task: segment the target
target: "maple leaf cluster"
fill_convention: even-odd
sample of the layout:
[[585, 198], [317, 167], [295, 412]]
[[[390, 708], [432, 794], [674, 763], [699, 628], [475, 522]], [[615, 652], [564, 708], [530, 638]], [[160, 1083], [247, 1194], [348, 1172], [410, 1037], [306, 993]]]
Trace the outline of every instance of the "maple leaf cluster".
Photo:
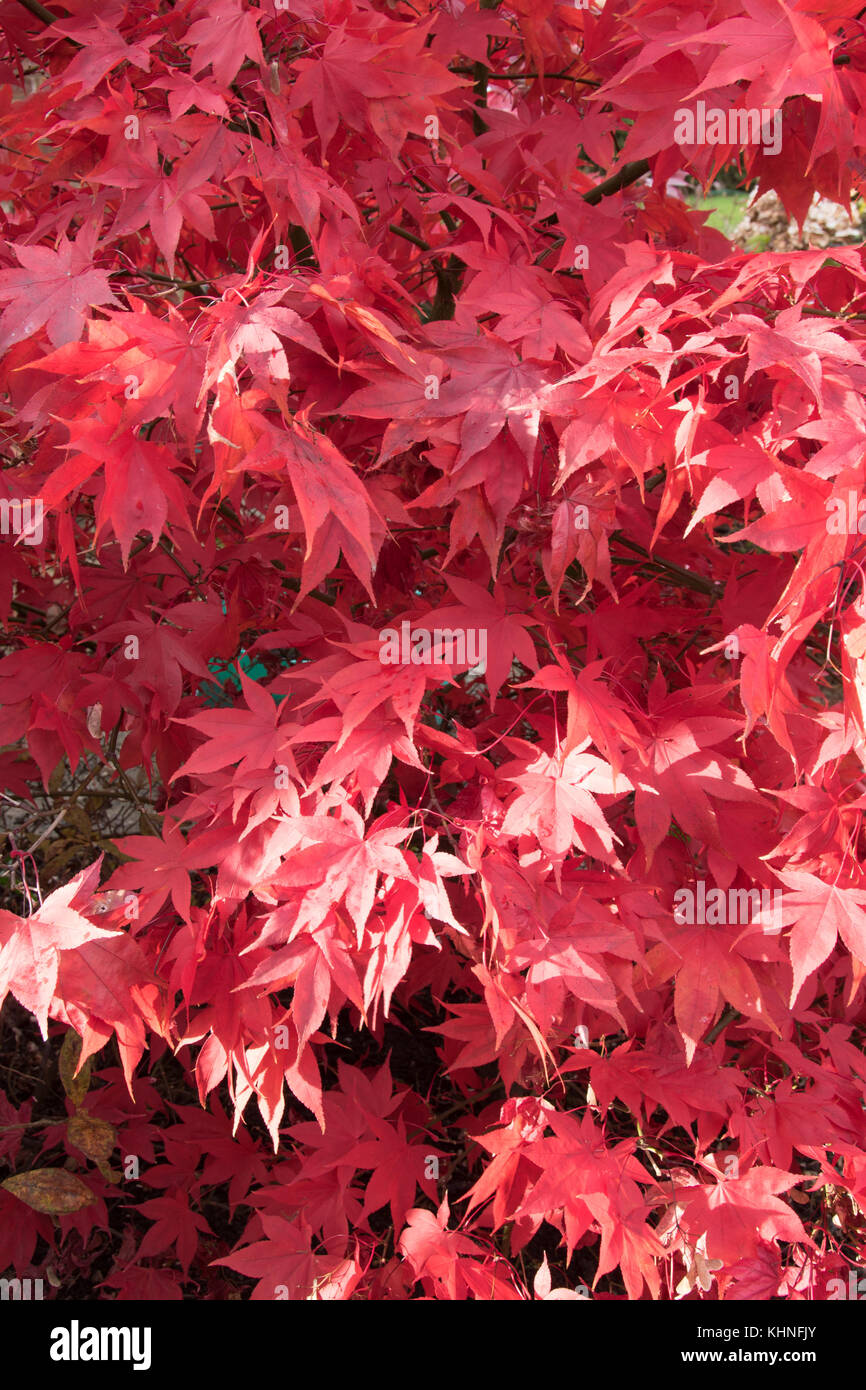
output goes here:
[[[50, 0], [0, 0], [0, 429], [0, 745], [7, 838], [0, 930], [4, 1057], [29, 1028], [57, 1085], [0, 1063], [0, 1269], [92, 1282], [92, 1297], [308, 1299], [822, 1299], [865, 1255], [866, 665], [866, 263], [863, 246], [746, 254], [711, 226], [691, 196], [718, 179], [777, 195], [801, 223], [815, 194], [847, 206], [866, 181], [866, 32], [855, 0], [613, 0], [579, 5], [559, 0]], [[744, 132], [753, 113], [776, 119], [780, 143], [677, 138], [698, 102]], [[120, 829], [99, 819], [117, 803], [129, 813]]]

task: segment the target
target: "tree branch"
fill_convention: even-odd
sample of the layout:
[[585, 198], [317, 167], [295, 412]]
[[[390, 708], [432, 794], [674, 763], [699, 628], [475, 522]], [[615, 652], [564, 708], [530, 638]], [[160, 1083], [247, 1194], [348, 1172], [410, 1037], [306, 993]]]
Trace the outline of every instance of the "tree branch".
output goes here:
[[[550, 80], [567, 80], [575, 83], [592, 87], [600, 87], [599, 82], [570, 75], [566, 72], [540, 73], [534, 71], [510, 73], [498, 73], [487, 70], [487, 79], [495, 81], [511, 81], [535, 79]], [[449, 68], [450, 72], [463, 75], [476, 76], [476, 66], [457, 66]]]
[[19, 3], [33, 15], [47, 25], [56, 22], [60, 17], [51, 12], [47, 7], [40, 3], [40, 0], [19, 0]]
[[169, 285], [182, 290], [203, 293], [207, 292], [208, 281], [189, 281], [140, 268], [132, 269], [121, 268], [110, 272], [111, 274], [133, 278], [142, 278], [157, 284]]
[[[635, 182], [649, 171], [649, 161], [644, 159], [628, 163], [597, 186], [583, 194], [583, 201], [594, 207], [604, 198]], [[535, 258], [534, 264], [539, 265], [551, 254], [565, 244], [566, 238], [559, 236]], [[559, 221], [554, 213], [553, 217], [544, 220], [550, 222]]]
[[710, 1045], [713, 1043], [728, 1024], [741, 1018], [740, 1014], [736, 1009], [729, 1005], [724, 1011], [718, 1021], [709, 1031], [703, 1040], [705, 1045]]
[[618, 542], [639, 555], [643, 556], [648, 565], [663, 572], [683, 585], [696, 591], [718, 597], [720, 585], [673, 563], [652, 555], [641, 546], [618, 533], [610, 539]]
[[404, 239], [423, 250], [428, 251], [431, 249], [429, 244], [421, 238], [393, 223], [389, 223], [389, 230], [396, 235]]
[[649, 162], [646, 158], [627, 163], [603, 182], [583, 195], [583, 201], [590, 205], [594, 206], [604, 198], [635, 182], [649, 171]]

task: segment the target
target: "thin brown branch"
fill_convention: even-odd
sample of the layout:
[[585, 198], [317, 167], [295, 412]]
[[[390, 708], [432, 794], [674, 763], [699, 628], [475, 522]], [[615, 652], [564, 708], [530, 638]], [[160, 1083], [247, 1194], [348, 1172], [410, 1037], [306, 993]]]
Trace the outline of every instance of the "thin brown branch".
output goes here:
[[627, 163], [619, 170], [610, 176], [603, 182], [583, 195], [583, 201], [592, 206], [596, 205], [604, 198], [635, 182], [649, 171], [649, 162], [646, 158]]
[[393, 223], [389, 223], [389, 230], [398, 236], [404, 239], [423, 250], [428, 251], [431, 249], [429, 244], [425, 240]]
[[40, 0], [19, 0], [19, 3], [33, 15], [47, 25], [56, 22], [60, 17], [51, 12], [47, 7], [40, 3]]
[[673, 563], [652, 555], [642, 547], [618, 533], [613, 539], [644, 558], [648, 566], [663, 572], [669, 577], [674, 578], [682, 585], [696, 591], [718, 597], [720, 585]]
[[740, 1013], [732, 1006], [728, 1006], [724, 1011], [718, 1021], [709, 1031], [703, 1040], [706, 1045], [711, 1045], [728, 1024], [741, 1018]]
[[139, 268], [133, 269], [122, 268], [109, 273], [130, 278], [143, 278], [155, 283], [170, 285], [176, 288], [188, 291], [204, 292], [210, 281], [194, 281], [184, 280]]
[[[565, 80], [592, 87], [601, 86], [599, 82], [574, 76], [565, 71], [549, 73], [540, 73], [536, 71], [509, 73], [497, 73], [488, 70], [487, 75], [488, 80], [499, 81], [511, 81], [535, 79], [550, 80]], [[455, 74], [476, 76], [476, 68], [472, 66], [454, 66], [448, 70]]]

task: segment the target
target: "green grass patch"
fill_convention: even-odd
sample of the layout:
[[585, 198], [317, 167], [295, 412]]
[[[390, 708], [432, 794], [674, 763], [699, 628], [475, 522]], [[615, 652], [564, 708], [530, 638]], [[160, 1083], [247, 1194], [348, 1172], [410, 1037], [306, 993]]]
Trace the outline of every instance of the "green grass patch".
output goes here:
[[689, 196], [686, 200], [690, 206], [698, 210], [709, 212], [708, 225], [721, 232], [730, 239], [745, 214], [749, 195], [745, 190], [723, 190], [712, 191], [705, 196]]

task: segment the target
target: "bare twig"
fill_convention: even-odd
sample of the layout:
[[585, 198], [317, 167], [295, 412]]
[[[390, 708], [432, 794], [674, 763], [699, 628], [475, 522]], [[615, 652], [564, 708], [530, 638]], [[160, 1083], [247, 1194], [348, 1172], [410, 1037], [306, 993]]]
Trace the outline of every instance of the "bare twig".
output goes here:
[[428, 251], [431, 249], [429, 244], [423, 239], [393, 223], [389, 223], [389, 231], [413, 244], [423, 250]]
[[40, 3], [40, 0], [19, 0], [19, 3], [33, 15], [38, 18], [45, 24], [52, 24], [57, 21], [60, 17], [51, 12], [47, 7]]
[[707, 579], [669, 561], [653, 556], [641, 546], [618, 533], [613, 539], [639, 555], [643, 556], [649, 565], [658, 570], [662, 570], [668, 575], [676, 578], [683, 586], [718, 597], [719, 592], [719, 584]]
[[729, 1005], [724, 1011], [718, 1021], [709, 1031], [703, 1040], [705, 1044], [711, 1045], [728, 1024], [741, 1018], [740, 1013], [736, 1009]]
[[[589, 79], [585, 79], [573, 76], [565, 71], [541, 74], [535, 71], [511, 73], [497, 73], [488, 70], [487, 74], [488, 80], [510, 81], [536, 79], [565, 80], [597, 88], [601, 83]], [[475, 76], [476, 72], [475, 67], [463, 66], [456, 66], [448, 69], [453, 73], [457, 74]]]
[[604, 198], [635, 182], [649, 171], [649, 161], [645, 159], [629, 162], [616, 172], [608, 177], [605, 181], [583, 195], [583, 201], [592, 206], [596, 205]]

